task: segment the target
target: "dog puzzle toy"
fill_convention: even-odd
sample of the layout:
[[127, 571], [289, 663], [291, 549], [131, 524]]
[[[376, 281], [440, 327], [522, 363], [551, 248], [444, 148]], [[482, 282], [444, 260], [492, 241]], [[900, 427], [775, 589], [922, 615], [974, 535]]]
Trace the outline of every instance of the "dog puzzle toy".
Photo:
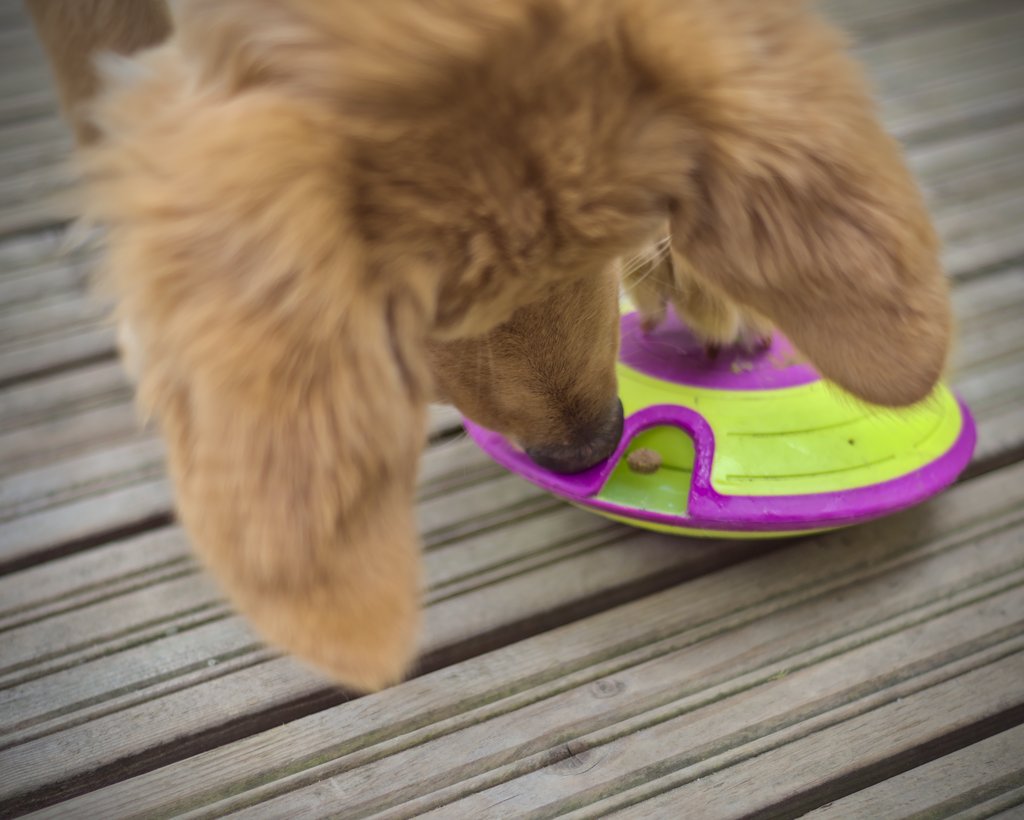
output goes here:
[[831, 529], [863, 522], [918, 504], [951, 484], [971, 460], [977, 433], [969, 409], [942, 384], [924, 403], [898, 410], [865, 405], [823, 381], [811, 367], [801, 361], [788, 341], [776, 333], [768, 350], [753, 354], [725, 350], [713, 360], [671, 311], [661, 327], [645, 335], [636, 312], [623, 315], [618, 381], [625, 417], [623, 436], [611, 458], [579, 474], [561, 475], [540, 467], [501, 436], [465, 420], [467, 432], [492, 459], [547, 491], [606, 517], [656, 531], [712, 537], [772, 537]]

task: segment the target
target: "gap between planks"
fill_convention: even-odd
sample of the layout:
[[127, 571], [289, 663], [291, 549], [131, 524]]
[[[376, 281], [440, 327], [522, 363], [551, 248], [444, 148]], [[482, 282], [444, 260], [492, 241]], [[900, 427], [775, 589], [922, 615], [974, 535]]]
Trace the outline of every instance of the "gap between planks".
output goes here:
[[806, 815], [807, 820], [837, 820], [854, 817], [915, 816], [927, 813], [932, 816], [948, 816], [968, 810], [982, 803], [997, 804], [999, 811], [1024, 804], [1024, 726], [1016, 726], [977, 743], [832, 802]]
[[[684, 695], [718, 700], [709, 686], [745, 687], [736, 681], [745, 673], [769, 682], [794, 665], [794, 653], [816, 650], [825, 659], [837, 656], [836, 640], [849, 650], [865, 644], [865, 629], [878, 637], [893, 634], [1019, 586], [1023, 563], [1019, 500], [1004, 494], [1024, 473], [1017, 467], [954, 489], [929, 521], [927, 511], [847, 532], [824, 536], [693, 580], [684, 585], [414, 680], [393, 690], [349, 703], [106, 789], [68, 806], [80, 811], [151, 812], [184, 811], [243, 787], [255, 791], [209, 808], [208, 815], [228, 810], [370, 767], [350, 789], [324, 785], [338, 799], [341, 794], [361, 795], [379, 811], [408, 793], [458, 787], [468, 776], [508, 777], [508, 766], [544, 766], [544, 749], [560, 749], [575, 728], [594, 732], [593, 720], [618, 724], [630, 714], [646, 714]], [[1001, 515], [991, 508], [993, 492], [1002, 492]]]

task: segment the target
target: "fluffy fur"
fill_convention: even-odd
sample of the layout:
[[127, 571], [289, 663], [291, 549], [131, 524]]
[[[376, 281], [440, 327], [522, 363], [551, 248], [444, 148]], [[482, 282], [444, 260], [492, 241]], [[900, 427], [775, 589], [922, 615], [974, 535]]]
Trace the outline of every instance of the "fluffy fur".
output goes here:
[[167, 39], [171, 29], [170, 14], [162, 2], [127, 2], [123, 0], [26, 0], [26, 5], [51, 65], [62, 107], [80, 145], [92, 142], [97, 135], [86, 106], [98, 91], [97, 75], [93, 63], [98, 53], [109, 52], [125, 55]]
[[884, 404], [906, 404], [927, 396], [944, 367], [950, 330], [949, 300], [929, 220], [896, 145], [880, 128], [862, 80], [836, 33], [795, 0], [383, 0], [185, 0], [168, 43], [112, 69], [94, 117], [103, 139], [83, 154], [93, 217], [109, 227], [109, 277], [137, 341], [141, 399], [157, 416], [167, 440], [181, 518], [203, 559], [265, 636], [350, 686], [371, 690], [400, 679], [415, 649], [420, 578], [411, 501], [427, 401], [437, 389], [472, 417], [531, 448], [584, 446], [586, 437], [607, 428], [615, 396], [618, 262], [671, 232], [671, 256], [653, 276], [637, 276], [640, 302], [653, 322], [670, 299], [716, 344], [775, 322], [825, 375], [857, 396]]

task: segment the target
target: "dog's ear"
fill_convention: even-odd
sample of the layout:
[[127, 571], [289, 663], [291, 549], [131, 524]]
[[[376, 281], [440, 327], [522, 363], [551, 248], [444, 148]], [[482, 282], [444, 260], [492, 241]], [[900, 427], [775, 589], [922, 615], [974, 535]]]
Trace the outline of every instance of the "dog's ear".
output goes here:
[[652, 61], [703, 132], [704, 146], [695, 177], [698, 191], [679, 198], [672, 223], [673, 246], [693, 273], [740, 304], [772, 320], [825, 376], [858, 397], [884, 405], [904, 405], [927, 396], [944, 370], [951, 335], [951, 313], [947, 282], [939, 264], [937, 244], [922, 198], [904, 163], [899, 147], [882, 129], [858, 68], [847, 55], [838, 33], [796, 3], [769, 4], [732, 15], [727, 2], [717, 12], [722, 20], [691, 22], [687, 36], [671, 40], [670, 14], [647, 39]]
[[109, 271], [121, 311], [139, 345], [140, 399], [153, 412], [166, 439], [180, 517], [198, 551], [237, 605], [265, 637], [354, 688], [373, 689], [400, 679], [413, 654], [418, 625], [419, 557], [413, 510], [415, 473], [425, 431], [425, 398], [430, 385], [422, 351], [434, 293], [427, 276], [406, 277], [402, 269], [375, 270], [353, 230], [340, 123], [311, 102], [261, 89], [227, 95], [191, 86], [172, 50], [160, 49], [144, 58], [98, 108], [103, 139], [83, 157], [93, 216], [109, 228]]

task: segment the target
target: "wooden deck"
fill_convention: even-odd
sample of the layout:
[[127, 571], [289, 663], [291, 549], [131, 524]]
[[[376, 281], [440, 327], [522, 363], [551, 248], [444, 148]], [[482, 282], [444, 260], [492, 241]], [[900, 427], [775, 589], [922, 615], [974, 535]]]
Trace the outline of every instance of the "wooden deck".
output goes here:
[[173, 518], [160, 445], [138, 429], [102, 306], [84, 294], [90, 256], [62, 251], [62, 214], [53, 196], [70, 184], [62, 165], [69, 146], [28, 24], [15, 0], [0, 0], [0, 812], [83, 818], [244, 815], [259, 817], [419, 815], [465, 818], [610, 814], [639, 818], [792, 817], [1024, 817], [1024, 6], [1019, 0], [831, 0], [828, 11], [851, 30], [881, 95], [884, 115], [923, 181], [944, 239], [961, 329], [954, 382], [976, 412], [981, 434], [975, 462], [959, 485], [923, 507], [869, 526], [781, 543], [719, 543], [661, 537], [628, 529], [566, 506], [490, 464], [461, 434], [453, 412], [437, 410], [421, 476], [419, 510], [429, 581], [424, 655], [416, 678], [381, 694], [352, 700], [261, 644], [198, 569]]

